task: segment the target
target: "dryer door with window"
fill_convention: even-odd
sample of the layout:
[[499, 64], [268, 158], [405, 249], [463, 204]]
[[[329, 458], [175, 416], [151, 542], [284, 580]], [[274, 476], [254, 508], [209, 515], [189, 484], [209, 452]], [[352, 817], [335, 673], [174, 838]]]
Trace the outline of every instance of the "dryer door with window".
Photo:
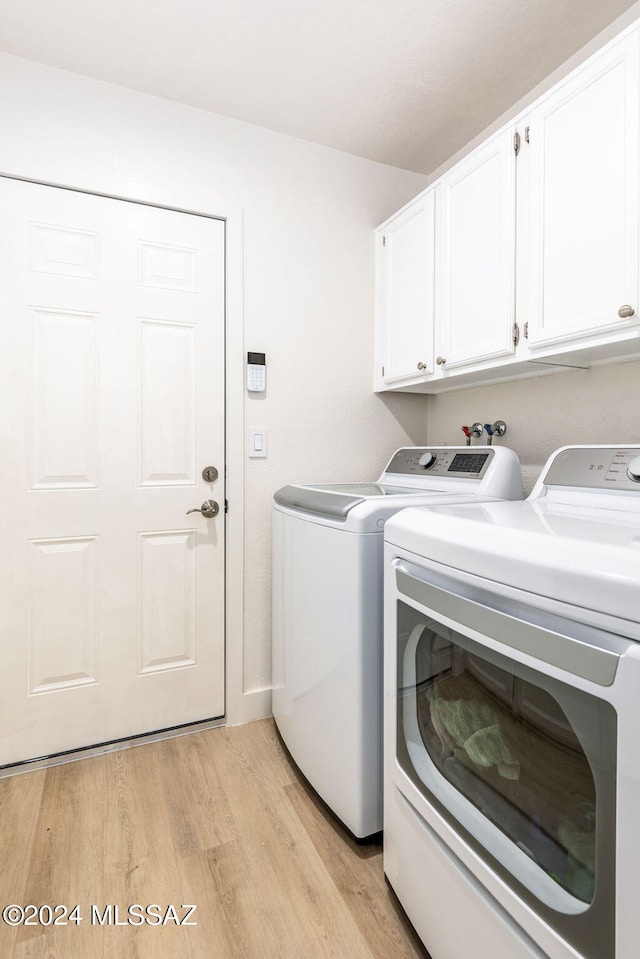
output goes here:
[[613, 959], [614, 933], [616, 714], [611, 704], [502, 655], [403, 602], [398, 602], [398, 680], [396, 752], [398, 763], [425, 800], [511, 889], [586, 957], [593, 959]]

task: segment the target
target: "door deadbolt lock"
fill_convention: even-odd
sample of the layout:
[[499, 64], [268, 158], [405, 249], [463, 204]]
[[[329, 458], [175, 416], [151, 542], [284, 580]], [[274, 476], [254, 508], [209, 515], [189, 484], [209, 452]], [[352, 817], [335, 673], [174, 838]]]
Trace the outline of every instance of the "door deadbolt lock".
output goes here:
[[206, 483], [212, 483], [216, 481], [219, 474], [217, 468], [213, 466], [206, 466], [202, 471], [202, 477]]
[[187, 511], [186, 515], [196, 512], [200, 512], [204, 518], [212, 518], [218, 515], [219, 511], [219, 504], [212, 500], [207, 500], [201, 504], [201, 508], [194, 508]]

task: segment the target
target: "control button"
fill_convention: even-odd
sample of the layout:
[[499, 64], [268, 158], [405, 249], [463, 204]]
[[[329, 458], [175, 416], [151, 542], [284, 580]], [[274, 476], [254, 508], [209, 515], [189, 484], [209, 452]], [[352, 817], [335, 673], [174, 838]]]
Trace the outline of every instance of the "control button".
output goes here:
[[436, 461], [436, 455], [432, 452], [425, 452], [419, 459], [419, 464], [422, 469], [428, 469], [432, 467]]
[[627, 467], [627, 474], [630, 479], [635, 482], [640, 482], [640, 456], [634, 456], [630, 461]]

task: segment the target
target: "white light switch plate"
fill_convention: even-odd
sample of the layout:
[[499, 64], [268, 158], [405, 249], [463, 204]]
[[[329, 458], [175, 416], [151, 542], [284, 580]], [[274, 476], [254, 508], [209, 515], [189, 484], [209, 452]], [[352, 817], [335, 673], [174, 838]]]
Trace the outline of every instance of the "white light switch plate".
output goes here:
[[267, 457], [267, 429], [249, 429], [248, 433], [249, 437], [249, 457], [254, 458]]

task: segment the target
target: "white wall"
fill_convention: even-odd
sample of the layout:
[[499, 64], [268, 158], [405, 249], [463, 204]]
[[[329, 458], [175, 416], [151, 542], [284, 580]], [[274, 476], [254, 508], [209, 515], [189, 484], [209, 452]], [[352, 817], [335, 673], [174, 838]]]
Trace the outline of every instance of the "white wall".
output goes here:
[[515, 449], [522, 463], [525, 494], [529, 493], [547, 458], [555, 449], [567, 444], [640, 443], [640, 419], [637, 398], [640, 379], [640, 360], [580, 370], [574, 370], [442, 394], [430, 398], [428, 417], [428, 434], [430, 442], [458, 443], [463, 435], [460, 427], [474, 422], [491, 423], [500, 418], [507, 423], [508, 430], [503, 440], [495, 441]]
[[[214, 214], [242, 208], [245, 349], [267, 352], [267, 393], [245, 397], [244, 425], [268, 428], [269, 458], [246, 461], [244, 499], [245, 538], [244, 677], [230, 677], [248, 693], [270, 686], [270, 501], [273, 490], [288, 482], [372, 478], [380, 471], [390, 451], [405, 443], [426, 440], [426, 398], [416, 396], [374, 397], [371, 387], [373, 358], [373, 228], [423, 188], [427, 178], [340, 153], [243, 123], [10, 57], [0, 55], [0, 172]], [[239, 718], [260, 715], [268, 706], [268, 695], [258, 695]], [[243, 370], [231, 369], [231, 389], [241, 391]]]

